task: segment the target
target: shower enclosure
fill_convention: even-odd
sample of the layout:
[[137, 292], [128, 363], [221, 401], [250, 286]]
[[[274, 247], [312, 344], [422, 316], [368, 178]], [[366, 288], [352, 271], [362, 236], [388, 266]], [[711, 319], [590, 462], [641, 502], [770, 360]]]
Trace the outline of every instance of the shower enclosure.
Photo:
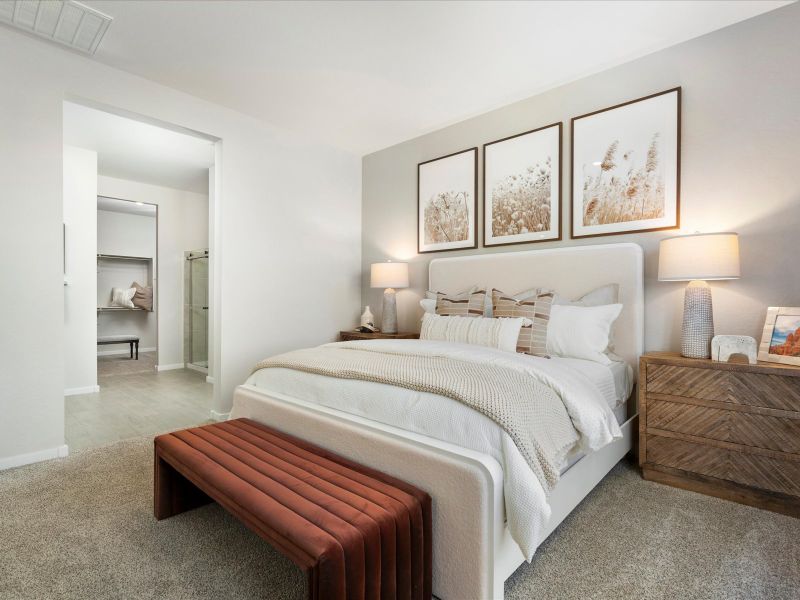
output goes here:
[[187, 368], [208, 373], [208, 306], [209, 288], [208, 265], [209, 254], [208, 249], [185, 251], [184, 272], [184, 361]]

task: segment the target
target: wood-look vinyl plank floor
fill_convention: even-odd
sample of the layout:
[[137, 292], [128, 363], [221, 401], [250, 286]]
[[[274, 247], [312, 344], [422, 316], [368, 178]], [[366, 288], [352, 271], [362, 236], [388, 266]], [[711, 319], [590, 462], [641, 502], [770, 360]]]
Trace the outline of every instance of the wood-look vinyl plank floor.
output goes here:
[[206, 383], [204, 374], [186, 369], [159, 372], [155, 370], [155, 353], [140, 353], [139, 361], [120, 355], [98, 357], [98, 380], [101, 392], [65, 397], [65, 419], [66, 441], [71, 451], [87, 449], [134, 437], [152, 435], [208, 422], [213, 385]]

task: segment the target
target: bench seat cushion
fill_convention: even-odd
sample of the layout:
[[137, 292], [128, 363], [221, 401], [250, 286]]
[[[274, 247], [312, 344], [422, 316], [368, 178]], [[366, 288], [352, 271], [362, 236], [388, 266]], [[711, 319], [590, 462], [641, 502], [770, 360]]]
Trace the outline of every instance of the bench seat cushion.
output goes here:
[[428, 495], [408, 484], [248, 419], [238, 419], [176, 432], [156, 438], [156, 516], [162, 518], [176, 513], [174, 502], [167, 489], [159, 491], [159, 460], [165, 461], [211, 498], [217, 501], [313, 576], [309, 581], [330, 597], [383, 599], [400, 598], [431, 598], [431, 503]]

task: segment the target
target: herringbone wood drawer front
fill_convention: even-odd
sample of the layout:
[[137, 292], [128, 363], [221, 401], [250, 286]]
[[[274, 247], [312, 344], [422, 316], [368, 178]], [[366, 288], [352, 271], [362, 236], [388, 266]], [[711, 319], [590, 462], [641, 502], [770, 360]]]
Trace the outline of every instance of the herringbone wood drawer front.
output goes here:
[[641, 358], [639, 375], [639, 459], [643, 475], [647, 479], [800, 517], [800, 368], [766, 363], [753, 365], [716, 363], [709, 360], [688, 359], [672, 353], [651, 353]]
[[800, 454], [800, 413], [796, 418], [778, 417], [661, 400], [652, 400], [648, 396], [647, 427], [681, 433], [755, 447]]
[[736, 482], [744, 485], [800, 497], [800, 462], [741, 452], [682, 440], [652, 435], [648, 438], [647, 451], [647, 462]]
[[793, 411], [800, 411], [800, 377], [788, 377], [777, 375], [735, 371], [656, 364], [647, 364], [646, 383], [648, 392], [689, 397]]

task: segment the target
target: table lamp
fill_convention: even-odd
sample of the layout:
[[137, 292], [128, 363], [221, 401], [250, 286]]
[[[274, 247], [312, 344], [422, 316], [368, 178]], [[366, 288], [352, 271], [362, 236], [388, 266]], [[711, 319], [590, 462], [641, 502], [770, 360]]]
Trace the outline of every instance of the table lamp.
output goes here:
[[660, 242], [658, 280], [663, 281], [690, 281], [685, 291], [681, 346], [681, 355], [690, 358], [710, 358], [710, 342], [714, 335], [712, 300], [711, 291], [706, 281], [713, 280], [738, 279], [740, 275], [738, 236], [736, 233], [724, 233], [702, 234], [696, 234], [666, 238]]
[[384, 288], [381, 329], [385, 333], [397, 333], [397, 317], [395, 288], [403, 288], [408, 287], [408, 263], [389, 261], [371, 264], [371, 288]]

